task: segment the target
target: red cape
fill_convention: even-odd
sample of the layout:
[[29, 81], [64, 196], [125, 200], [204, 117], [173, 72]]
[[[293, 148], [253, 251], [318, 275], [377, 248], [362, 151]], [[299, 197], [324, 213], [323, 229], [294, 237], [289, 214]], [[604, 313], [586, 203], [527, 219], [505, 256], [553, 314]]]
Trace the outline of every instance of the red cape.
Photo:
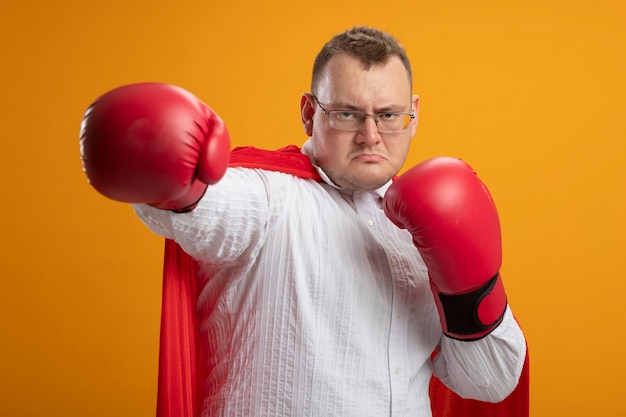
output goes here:
[[[172, 240], [166, 239], [165, 246], [159, 362], [157, 405], [157, 417], [198, 417], [202, 405], [203, 361], [202, 344], [198, 342], [198, 320], [196, 312], [197, 288], [196, 274], [197, 268], [196, 262], [188, 255]], [[431, 380], [429, 392], [434, 417], [529, 417], [529, 361], [528, 349], [523, 370], [517, 387], [512, 394], [503, 401], [495, 404], [461, 398], [446, 387], [435, 376]], [[257, 168], [288, 173], [304, 178], [320, 180], [319, 176], [307, 157], [301, 153], [299, 148], [292, 145], [273, 152], [249, 147], [234, 149], [231, 155], [230, 166]]]

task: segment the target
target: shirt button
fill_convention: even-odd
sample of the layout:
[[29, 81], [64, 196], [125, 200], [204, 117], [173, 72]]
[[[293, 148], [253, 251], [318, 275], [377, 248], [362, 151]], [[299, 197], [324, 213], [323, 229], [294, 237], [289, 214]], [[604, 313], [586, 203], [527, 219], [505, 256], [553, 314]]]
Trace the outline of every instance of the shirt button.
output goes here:
[[367, 221], [367, 225], [371, 227], [371, 225], [372, 227], [374, 223], [372, 219], [370, 219]]
[[397, 374], [400, 374], [401, 370], [400, 366], [399, 368], [398, 366], [395, 370], [396, 375]]

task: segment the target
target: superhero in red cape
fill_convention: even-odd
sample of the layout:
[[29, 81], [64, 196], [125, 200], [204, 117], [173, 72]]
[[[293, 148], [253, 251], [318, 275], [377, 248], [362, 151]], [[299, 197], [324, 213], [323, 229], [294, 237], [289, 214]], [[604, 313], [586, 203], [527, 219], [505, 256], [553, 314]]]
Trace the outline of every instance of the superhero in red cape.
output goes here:
[[[273, 152], [249, 148], [231, 150], [225, 123], [206, 105], [186, 90], [166, 84], [146, 83], [120, 87], [101, 96], [86, 112], [81, 131], [83, 165], [93, 187], [110, 198], [133, 203], [136, 213], [152, 231], [166, 238], [158, 404], [159, 416], [236, 416], [495, 415], [520, 416], [528, 414], [528, 359], [525, 338], [509, 306], [500, 272], [502, 260], [499, 219], [490, 193], [469, 165], [455, 158], [441, 157], [427, 160], [399, 175], [417, 126], [419, 97], [412, 94], [411, 68], [403, 48], [387, 33], [361, 26], [332, 37], [315, 59], [311, 91], [301, 96], [300, 113], [307, 140], [301, 149], [292, 146]], [[283, 113], [268, 108], [266, 132], [279, 131]]]
[[[202, 382], [204, 378], [201, 374], [203, 355], [198, 350], [202, 345], [196, 341], [198, 324], [194, 303], [197, 298], [196, 263], [173, 240], [165, 240], [164, 275], [161, 326], [161, 344], [159, 369], [158, 416], [196, 416], [200, 405]], [[529, 359], [527, 353], [518, 385], [513, 392], [501, 402], [493, 403], [462, 398], [450, 390], [436, 377], [431, 378], [429, 390], [433, 417], [529, 417]], [[250, 147], [233, 149], [230, 166], [252, 167], [289, 173], [303, 178], [320, 179], [312, 164], [294, 145], [274, 151], [268, 151]]]

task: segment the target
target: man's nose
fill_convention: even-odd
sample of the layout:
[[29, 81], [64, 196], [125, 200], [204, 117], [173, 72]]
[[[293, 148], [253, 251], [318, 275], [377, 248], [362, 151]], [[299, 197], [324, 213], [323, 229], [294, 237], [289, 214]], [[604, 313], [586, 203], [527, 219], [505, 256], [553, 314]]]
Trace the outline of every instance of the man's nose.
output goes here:
[[380, 134], [378, 130], [376, 116], [374, 115], [366, 114], [358, 132], [357, 137], [357, 141], [360, 143], [378, 143], [380, 140]]

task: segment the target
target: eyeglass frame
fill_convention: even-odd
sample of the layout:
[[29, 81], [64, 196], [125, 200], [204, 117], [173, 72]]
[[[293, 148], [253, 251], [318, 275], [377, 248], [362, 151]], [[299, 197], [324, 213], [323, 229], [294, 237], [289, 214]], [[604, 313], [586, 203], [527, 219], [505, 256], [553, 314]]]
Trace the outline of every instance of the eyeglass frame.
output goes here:
[[[390, 112], [390, 111], [371, 114], [365, 112], [360, 110], [339, 109], [327, 110], [320, 102], [314, 94], [310, 94], [311, 96], [323, 112], [328, 118], [330, 124], [330, 114], [333, 112], [344, 112], [359, 113], [363, 115], [360, 121], [361, 126], [365, 123], [366, 117], [373, 117], [376, 126], [379, 133], [398, 133], [406, 131], [409, 127], [411, 123], [416, 117], [415, 110], [412, 108], [410, 113], [404, 112]], [[390, 131], [384, 130], [380, 130], [378, 117], [385, 114], [402, 115], [409, 116], [410, 119], [406, 126], [401, 130], [396, 130]], [[342, 131], [356, 131], [360, 128], [350, 129], [342, 129], [331, 125], [332, 128]]]

